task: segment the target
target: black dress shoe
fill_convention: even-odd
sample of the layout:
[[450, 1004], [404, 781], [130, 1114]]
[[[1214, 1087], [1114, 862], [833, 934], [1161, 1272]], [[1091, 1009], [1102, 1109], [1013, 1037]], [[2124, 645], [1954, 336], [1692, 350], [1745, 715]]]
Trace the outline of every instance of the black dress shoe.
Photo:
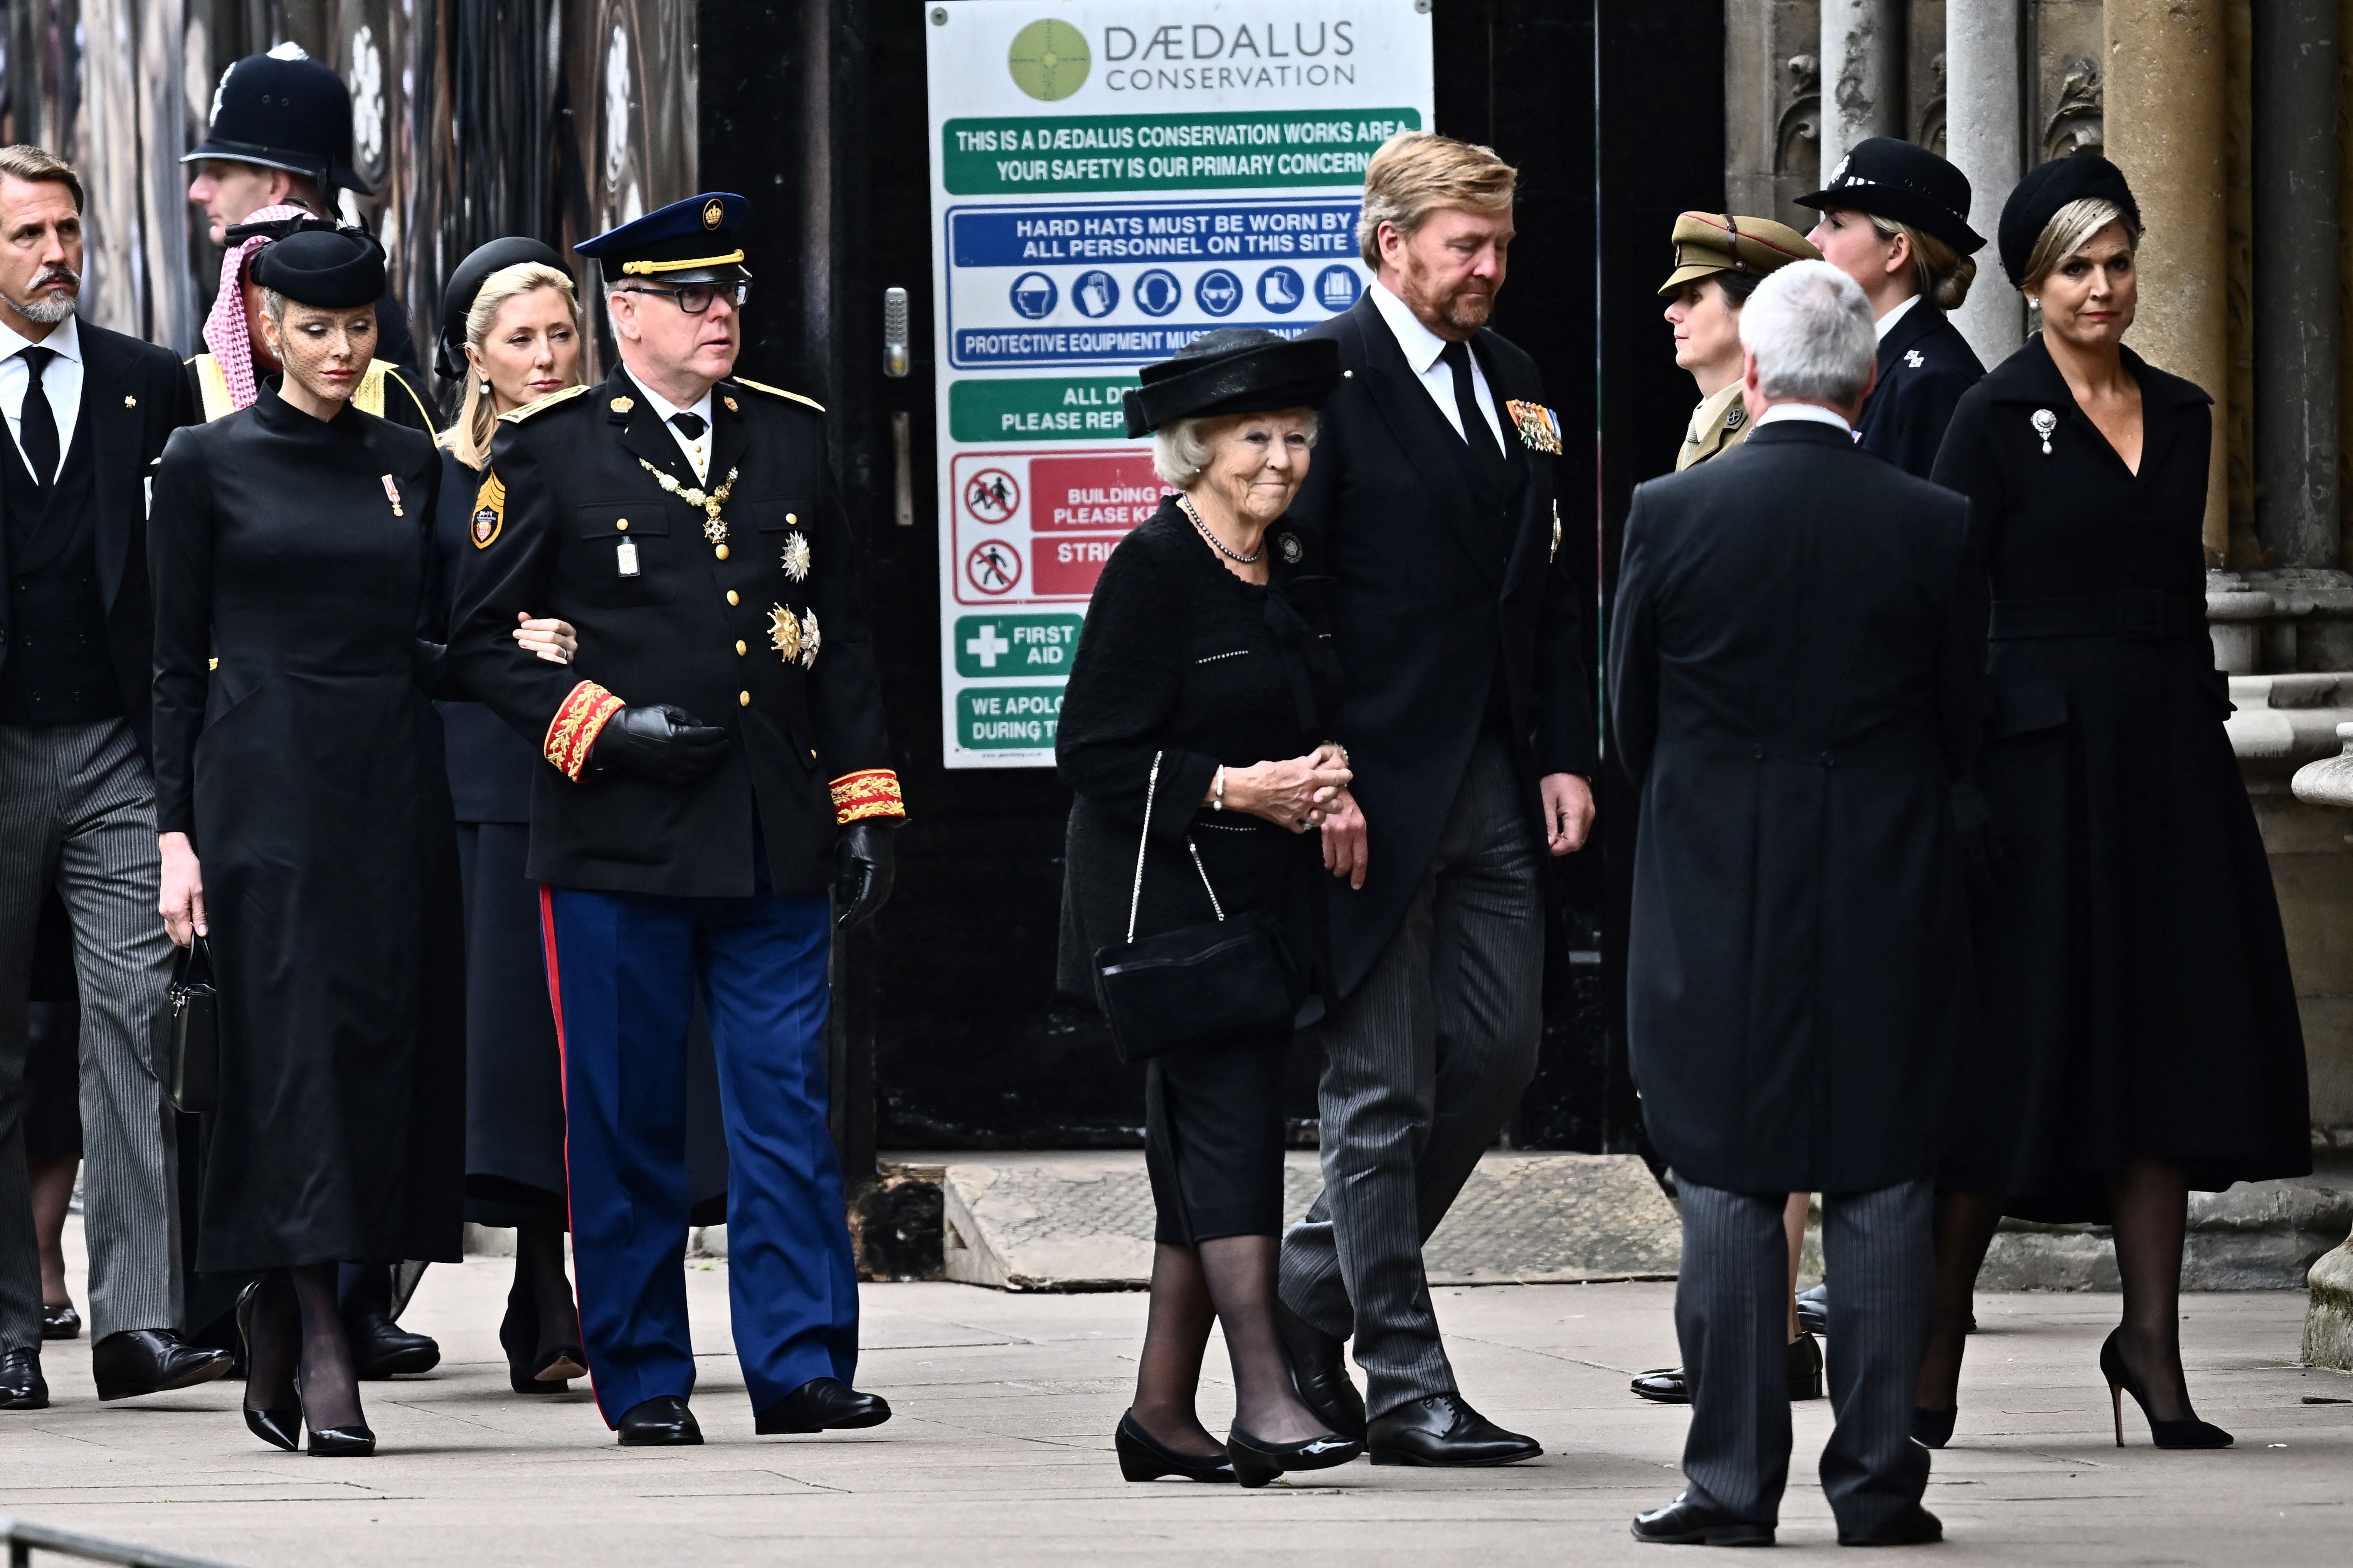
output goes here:
[[189, 1387], [222, 1377], [231, 1370], [234, 1358], [226, 1351], [189, 1347], [174, 1330], [122, 1330], [97, 1342], [92, 1348], [92, 1371], [99, 1400], [112, 1401]]
[[857, 1392], [836, 1378], [820, 1377], [808, 1382], [760, 1412], [755, 1416], [755, 1433], [762, 1436], [814, 1433], [828, 1429], [848, 1429], [875, 1426], [889, 1421], [892, 1411], [881, 1396]]
[[82, 1327], [82, 1321], [76, 1308], [69, 1302], [60, 1306], [44, 1305], [42, 1309], [41, 1337], [43, 1341], [72, 1340], [79, 1337]]
[[432, 1338], [401, 1330], [383, 1310], [372, 1309], [346, 1315], [344, 1321], [356, 1378], [363, 1381], [383, 1380], [400, 1375], [430, 1372], [441, 1359], [440, 1348]]
[[48, 1390], [41, 1373], [37, 1347], [8, 1350], [0, 1355], [0, 1410], [36, 1410], [47, 1407], [49, 1404]]
[[1915, 1405], [1911, 1417], [1911, 1434], [1914, 1440], [1931, 1449], [1943, 1449], [1951, 1437], [1957, 1421], [1957, 1410], [1954, 1407], [1939, 1411]]
[[1838, 1539], [1840, 1546], [1864, 1547], [1916, 1545], [1939, 1542], [1943, 1539], [1941, 1521], [1935, 1515], [1917, 1504], [1913, 1504], [1907, 1512], [1886, 1524], [1866, 1532], [1850, 1533], [1841, 1528]]
[[617, 1425], [618, 1445], [631, 1447], [676, 1446], [700, 1446], [703, 1441], [698, 1424], [683, 1396], [664, 1395], [643, 1401], [622, 1415]]
[[1130, 1482], [1149, 1482], [1171, 1474], [1197, 1482], [1233, 1482], [1237, 1477], [1230, 1458], [1224, 1452], [1212, 1456], [1179, 1454], [1164, 1447], [1139, 1425], [1129, 1412], [1124, 1414], [1114, 1434], [1114, 1444], [1124, 1479]]
[[[1795, 1401], [1823, 1398], [1823, 1358], [1819, 1342], [1804, 1331], [1788, 1345], [1785, 1370], [1788, 1399]], [[1691, 1403], [1686, 1376], [1683, 1368], [1664, 1368], [1649, 1371], [1631, 1379], [1630, 1385], [1635, 1394], [1654, 1403], [1681, 1405]]]
[[1276, 1444], [1262, 1442], [1237, 1425], [1229, 1429], [1227, 1446], [1236, 1480], [1246, 1489], [1263, 1487], [1286, 1471], [1320, 1469], [1348, 1463], [1364, 1452], [1363, 1443], [1327, 1433], [1297, 1442]]
[[1314, 1327], [1278, 1299], [1274, 1309], [1278, 1334], [1289, 1362], [1295, 1388], [1303, 1403], [1335, 1435], [1361, 1442], [1366, 1434], [1366, 1414], [1363, 1397], [1345, 1370], [1345, 1342]]
[[568, 1380], [586, 1375], [586, 1353], [577, 1344], [540, 1349], [541, 1321], [533, 1296], [521, 1280], [509, 1295], [507, 1310], [500, 1327], [500, 1341], [509, 1363], [511, 1389], [523, 1394], [553, 1394], [568, 1392]]
[[1829, 1331], [1829, 1298], [1827, 1285], [1826, 1281], [1799, 1294], [1795, 1298], [1799, 1325], [1801, 1332], [1827, 1335]]
[[1664, 1508], [1636, 1515], [1630, 1527], [1634, 1539], [1650, 1543], [1724, 1546], [1772, 1546], [1775, 1542], [1775, 1526], [1735, 1520], [1689, 1500], [1686, 1493]]
[[1368, 1422], [1366, 1446], [1374, 1465], [1408, 1465], [1439, 1467], [1479, 1467], [1509, 1464], [1539, 1457], [1543, 1449], [1534, 1439], [1502, 1429], [1473, 1410], [1458, 1394], [1440, 1394], [1411, 1401]]

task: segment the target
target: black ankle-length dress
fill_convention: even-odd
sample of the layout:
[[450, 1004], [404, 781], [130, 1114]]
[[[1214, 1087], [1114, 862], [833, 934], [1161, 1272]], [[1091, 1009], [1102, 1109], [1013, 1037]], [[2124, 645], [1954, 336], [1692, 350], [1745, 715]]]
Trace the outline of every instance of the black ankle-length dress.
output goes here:
[[1939, 1179], [1947, 1190], [2005, 1194], [2011, 1215], [2053, 1223], [2106, 1219], [2105, 1178], [2139, 1156], [2176, 1162], [2197, 1190], [2310, 1171], [2304, 1045], [2270, 869], [2223, 722], [2232, 708], [2204, 623], [2202, 528], [2211, 437], [2211, 399], [2198, 386], [2123, 354], [2143, 394], [2144, 447], [2136, 473], [2079, 408], [2040, 336], [1962, 396], [1932, 478], [1969, 496], [1993, 590], [1989, 671], [1995, 703], [1978, 769], [2005, 855], [1993, 888], [1974, 911], [1985, 1034], [1971, 1069], [1961, 1138]]
[[271, 382], [248, 410], [174, 434], [160, 462], [152, 500], [151, 546], [156, 607], [155, 746], [159, 831], [190, 833], [200, 862], [222, 1007], [220, 1109], [208, 1121], [195, 1267], [209, 1274], [310, 1264], [459, 1259], [464, 1161], [463, 944], [454, 828], [437, 721], [427, 698], [440, 664], [427, 587], [428, 538], [440, 468], [429, 439], [350, 408], [323, 422], [287, 405]]

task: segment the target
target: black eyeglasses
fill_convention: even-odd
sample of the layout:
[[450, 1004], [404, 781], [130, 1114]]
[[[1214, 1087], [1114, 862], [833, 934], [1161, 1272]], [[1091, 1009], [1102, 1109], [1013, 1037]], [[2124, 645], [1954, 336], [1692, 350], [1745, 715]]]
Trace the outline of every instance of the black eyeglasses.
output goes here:
[[738, 282], [732, 285], [700, 283], [684, 284], [672, 289], [640, 285], [628, 289], [628, 292], [662, 296], [670, 299], [683, 313], [690, 315], [704, 314], [717, 298], [727, 297], [733, 307], [740, 310], [748, 301], [749, 282]]

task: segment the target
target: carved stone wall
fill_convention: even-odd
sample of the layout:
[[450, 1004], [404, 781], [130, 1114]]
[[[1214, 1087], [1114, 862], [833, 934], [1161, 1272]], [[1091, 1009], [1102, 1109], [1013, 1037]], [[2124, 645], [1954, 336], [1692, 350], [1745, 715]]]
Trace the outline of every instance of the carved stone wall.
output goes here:
[[1803, 231], [1814, 221], [1792, 198], [1819, 187], [1820, 120], [1820, 0], [1725, 0], [1726, 199], [1736, 213], [1775, 218]]

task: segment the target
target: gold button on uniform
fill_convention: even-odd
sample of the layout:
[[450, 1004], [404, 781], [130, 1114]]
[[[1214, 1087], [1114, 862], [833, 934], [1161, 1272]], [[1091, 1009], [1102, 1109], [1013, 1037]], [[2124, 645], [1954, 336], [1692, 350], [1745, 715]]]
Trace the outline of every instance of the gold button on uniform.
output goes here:
[[791, 512], [787, 512], [786, 520], [788, 525], [797, 524], [797, 517], [796, 513]]
[[740, 598], [738, 593], [733, 589], [726, 592], [726, 601], [731, 606], [740, 605]]
[[715, 546], [715, 557], [723, 562], [729, 557], [729, 550], [727, 544], [722, 543]]
[[740, 658], [747, 654], [747, 645], [744, 640], [738, 639], [734, 645], [735, 651]]
[[616, 525], [617, 531], [626, 531], [629, 526], [628, 519], [618, 519]]
[[751, 700], [751, 693], [747, 690], [741, 690], [739, 694], [739, 706], [748, 707]]

